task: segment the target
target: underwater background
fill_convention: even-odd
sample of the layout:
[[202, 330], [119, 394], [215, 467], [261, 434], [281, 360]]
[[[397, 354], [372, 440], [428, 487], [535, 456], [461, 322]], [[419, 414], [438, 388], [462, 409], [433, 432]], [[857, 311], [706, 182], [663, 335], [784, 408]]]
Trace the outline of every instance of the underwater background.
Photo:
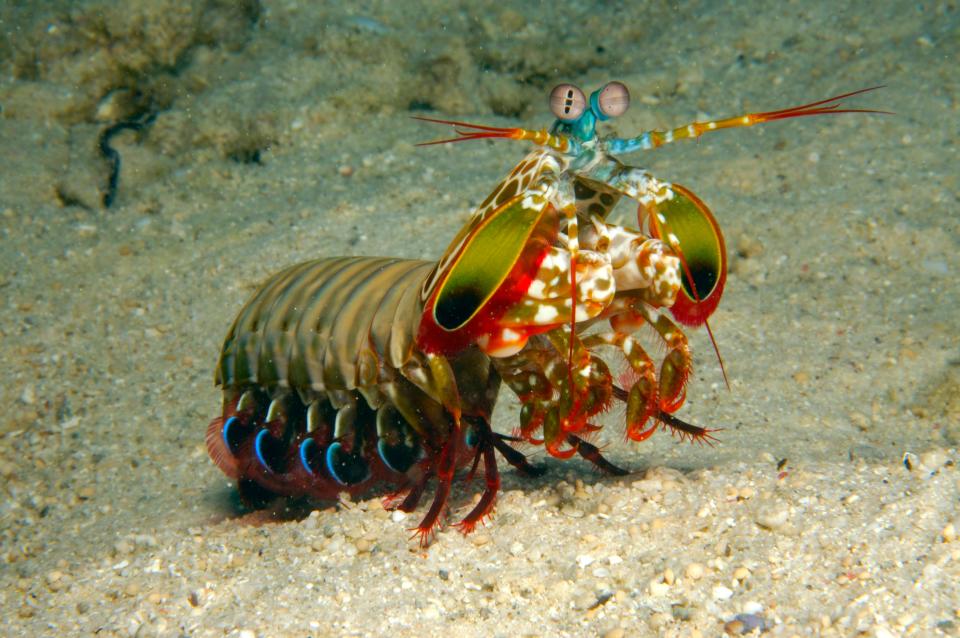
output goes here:
[[[138, 1], [0, 3], [0, 358], [4, 366], [0, 426], [0, 633], [11, 636], [439, 636], [714, 636], [764, 629], [769, 636], [960, 636], [960, 282], [960, 103], [960, 19], [956, 2], [435, 2]], [[604, 129], [621, 135], [801, 104], [865, 87], [886, 86], [851, 103], [896, 114], [804, 118], [711, 135], [623, 159], [691, 189], [711, 207], [726, 236], [731, 267], [724, 299], [711, 322], [731, 382], [728, 390], [706, 333], [691, 332], [696, 368], [680, 418], [721, 430], [714, 445], [691, 445], [661, 433], [640, 445], [623, 441], [622, 412], [612, 411], [598, 440], [611, 460], [634, 471], [622, 479], [598, 475], [587, 462], [546, 459], [541, 447], [523, 450], [550, 471], [533, 481], [506, 470], [495, 517], [469, 537], [445, 528], [426, 552], [408, 537], [424, 509], [405, 517], [384, 511], [377, 497], [280, 520], [238, 509], [235, 489], [207, 458], [203, 433], [221, 406], [212, 371], [229, 324], [261, 280], [287, 265], [320, 256], [379, 255], [436, 260], [472, 210], [526, 152], [520, 143], [501, 141], [416, 148], [449, 130], [410, 119], [413, 114], [535, 129], [551, 124], [547, 96], [554, 85], [569, 81], [589, 92], [613, 79], [629, 86], [633, 108]], [[121, 158], [118, 186], [108, 209], [110, 164], [99, 145], [103, 131], [121, 121], [110, 142]], [[507, 433], [518, 423], [518, 405], [503, 391], [493, 425]], [[454, 490], [452, 519], [468, 508], [475, 484]], [[614, 218], [628, 224], [635, 211], [624, 205]]]

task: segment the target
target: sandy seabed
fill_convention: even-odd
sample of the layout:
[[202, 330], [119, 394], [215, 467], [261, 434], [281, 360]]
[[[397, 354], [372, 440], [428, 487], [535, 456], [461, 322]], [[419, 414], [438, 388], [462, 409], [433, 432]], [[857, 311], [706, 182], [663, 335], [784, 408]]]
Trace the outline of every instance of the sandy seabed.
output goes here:
[[[8, 636], [713, 636], [763, 631], [769, 636], [960, 636], [960, 342], [958, 114], [960, 23], [956, 2], [760, 3], [601, 3], [364, 3], [200, 2], [141, 0], [0, 5], [0, 152], [0, 353], [6, 372], [0, 396], [0, 607]], [[278, 519], [237, 509], [235, 490], [207, 459], [203, 432], [221, 402], [211, 374], [224, 333], [243, 302], [265, 276], [298, 260], [347, 254], [436, 259], [476, 205], [525, 152], [511, 141], [416, 149], [412, 144], [444, 133], [408, 117], [415, 113], [534, 128], [549, 124], [546, 95], [561, 80], [592, 89], [614, 78], [630, 86], [634, 107], [608, 128], [624, 135], [703, 119], [789, 106], [868, 86], [887, 85], [855, 103], [897, 114], [807, 118], [713, 135], [625, 160], [689, 187], [710, 205], [727, 235], [731, 265], [725, 298], [712, 322], [731, 382], [727, 390], [706, 335], [692, 332], [696, 369], [681, 418], [721, 430], [716, 446], [691, 446], [661, 433], [641, 445], [623, 442], [621, 413], [611, 412], [599, 439], [611, 460], [634, 471], [624, 479], [597, 475], [586, 462], [549, 460], [540, 448], [524, 448], [549, 473], [532, 481], [507, 471], [494, 519], [469, 537], [445, 528], [426, 552], [408, 537], [424, 510], [405, 516], [383, 510], [378, 499], [321, 507], [304, 518]], [[150, 125], [112, 138], [123, 160], [117, 201], [102, 209], [108, 169], [96, 141], [107, 125], [153, 111]], [[517, 405], [504, 394], [494, 426], [508, 432], [517, 422]], [[455, 488], [452, 517], [469, 509], [473, 486]]]

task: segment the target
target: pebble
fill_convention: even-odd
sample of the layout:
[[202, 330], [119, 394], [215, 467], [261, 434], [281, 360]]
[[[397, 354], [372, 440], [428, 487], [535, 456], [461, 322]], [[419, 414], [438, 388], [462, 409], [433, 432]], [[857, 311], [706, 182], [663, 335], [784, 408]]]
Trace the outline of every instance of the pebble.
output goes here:
[[655, 629], [660, 630], [671, 621], [671, 617], [663, 612], [655, 612], [649, 617], [648, 622], [651, 627]]
[[729, 588], [723, 585], [716, 585], [712, 590], [712, 594], [714, 599], [719, 600], [727, 600], [732, 597], [734, 592]]
[[957, 538], [957, 531], [956, 527], [954, 523], [948, 523], [941, 532], [941, 535], [943, 542], [948, 543], [954, 542]]
[[64, 575], [61, 571], [55, 570], [50, 572], [46, 576], [46, 583], [49, 590], [55, 592], [63, 588], [64, 584]]
[[80, 223], [74, 226], [74, 229], [80, 237], [92, 237], [96, 235], [98, 231], [98, 227], [92, 224]]
[[724, 631], [729, 635], [747, 634], [758, 630], [762, 632], [766, 631], [767, 625], [764, 618], [754, 614], [744, 613], [735, 615], [734, 620], [730, 621], [724, 625]]
[[934, 471], [944, 466], [947, 462], [947, 455], [941, 450], [931, 450], [920, 455], [919, 460], [922, 468], [928, 471]]
[[470, 537], [473, 545], [478, 547], [483, 546], [487, 544], [491, 541], [491, 537], [486, 534], [475, 533]]
[[359, 538], [354, 544], [355, 547], [358, 553], [365, 553], [370, 551], [372, 545], [368, 540], [364, 538]]
[[925, 259], [922, 263], [923, 269], [930, 273], [941, 276], [947, 276], [950, 272], [950, 267], [946, 261], [941, 259]]
[[704, 568], [702, 564], [696, 563], [691, 563], [685, 568], [685, 573], [686, 577], [692, 580], [697, 580], [703, 577], [704, 573]]
[[359, 30], [364, 31], [370, 34], [378, 35], [382, 35], [390, 32], [390, 28], [379, 21], [373, 18], [366, 16], [350, 16], [344, 21], [349, 25]]
[[649, 584], [648, 588], [651, 595], [655, 597], [666, 596], [670, 591], [670, 585], [658, 580], [652, 580]]
[[759, 510], [755, 516], [754, 520], [756, 524], [763, 528], [773, 531], [783, 530], [788, 520], [789, 512], [785, 506], [774, 506], [772, 507], [764, 507]]
[[34, 387], [31, 385], [26, 385], [23, 389], [19, 398], [21, 402], [27, 405], [32, 405], [36, 403], [36, 395]]
[[882, 450], [874, 446], [864, 444], [851, 447], [848, 451], [848, 456], [851, 461], [881, 461], [887, 459], [887, 454]]
[[693, 609], [688, 605], [677, 603], [671, 604], [671, 612], [673, 617], [678, 620], [686, 622], [690, 620], [693, 615]]
[[572, 518], [581, 518], [585, 515], [583, 511], [574, 507], [571, 505], [566, 505], [562, 507], [561, 513], [565, 516]]
[[902, 462], [905, 468], [909, 471], [913, 471], [914, 469], [919, 467], [919, 461], [918, 457], [914, 454], [910, 452], [905, 452], [902, 456]]
[[862, 413], [857, 411], [853, 411], [847, 416], [850, 422], [861, 431], [865, 431], [869, 429], [870, 421], [867, 416]]
[[763, 253], [764, 248], [762, 243], [756, 239], [746, 234], [741, 234], [737, 242], [737, 252], [739, 256], [745, 259], [748, 258], [755, 257]]
[[578, 478], [575, 482], [575, 486], [574, 497], [578, 499], [584, 499], [589, 497], [589, 493], [588, 493], [582, 480]]

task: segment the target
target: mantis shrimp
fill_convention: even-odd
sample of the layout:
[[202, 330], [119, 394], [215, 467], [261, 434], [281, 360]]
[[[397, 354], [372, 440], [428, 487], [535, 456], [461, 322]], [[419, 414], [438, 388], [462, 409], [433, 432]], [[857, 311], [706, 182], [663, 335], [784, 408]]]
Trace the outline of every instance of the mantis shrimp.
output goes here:
[[[445, 510], [457, 469], [469, 467], [472, 476], [483, 462], [484, 490], [458, 527], [467, 533], [492, 512], [500, 483], [496, 454], [527, 475], [540, 473], [513, 444], [541, 444], [551, 456], [563, 459], [578, 453], [609, 473], [622, 473], [585, 439], [599, 427], [595, 419], [615, 400], [625, 402], [626, 437], [643, 442], [663, 423], [686, 439], [708, 440], [711, 430], [686, 423], [673, 415], [683, 404], [692, 367], [691, 350], [681, 326], [704, 326], [720, 301], [727, 275], [723, 233], [709, 208], [687, 188], [658, 179], [647, 170], [623, 164], [619, 156], [724, 129], [811, 115], [879, 112], [845, 107], [842, 100], [874, 89], [864, 89], [798, 107], [688, 125], [664, 132], [653, 130], [631, 138], [599, 137], [596, 125], [626, 112], [630, 93], [621, 82], [611, 82], [588, 96], [572, 84], [557, 85], [549, 99], [556, 120], [550, 129], [501, 128], [421, 117], [415, 119], [455, 126], [456, 137], [430, 144], [497, 138], [529, 142], [536, 145], [490, 193], [437, 262], [368, 257], [321, 258], [293, 266], [268, 278], [240, 311], [222, 346], [215, 380], [224, 390], [222, 413], [207, 428], [207, 447], [218, 468], [237, 481], [243, 499], [255, 504], [275, 495], [336, 499], [340, 493], [361, 494], [382, 483], [394, 489], [391, 505], [412, 512], [430, 483], [437, 483], [431, 505], [416, 530], [425, 545]], [[522, 403], [519, 427], [509, 436], [491, 428], [491, 416], [502, 381]], [[608, 214], [624, 196], [638, 204], [637, 229], [609, 223]], [[651, 325], [667, 351], [658, 365], [633, 335], [642, 325]], [[602, 347], [620, 353], [628, 368], [629, 383], [618, 385], [599, 351]]]

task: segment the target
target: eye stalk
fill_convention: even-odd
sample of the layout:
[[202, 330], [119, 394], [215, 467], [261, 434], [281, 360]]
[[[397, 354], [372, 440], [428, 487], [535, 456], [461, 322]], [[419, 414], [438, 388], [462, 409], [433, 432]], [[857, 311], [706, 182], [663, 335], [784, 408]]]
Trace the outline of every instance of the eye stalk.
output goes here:
[[591, 95], [590, 99], [591, 107], [601, 121], [614, 117], [618, 117], [628, 110], [630, 102], [630, 96], [627, 88], [622, 82], [614, 81], [607, 84], [601, 89]]
[[585, 96], [581, 89], [571, 84], [564, 83], [556, 86], [552, 91], [550, 95], [550, 107], [553, 114], [560, 120], [564, 122], [573, 122], [580, 118], [587, 106], [587, 101]]

